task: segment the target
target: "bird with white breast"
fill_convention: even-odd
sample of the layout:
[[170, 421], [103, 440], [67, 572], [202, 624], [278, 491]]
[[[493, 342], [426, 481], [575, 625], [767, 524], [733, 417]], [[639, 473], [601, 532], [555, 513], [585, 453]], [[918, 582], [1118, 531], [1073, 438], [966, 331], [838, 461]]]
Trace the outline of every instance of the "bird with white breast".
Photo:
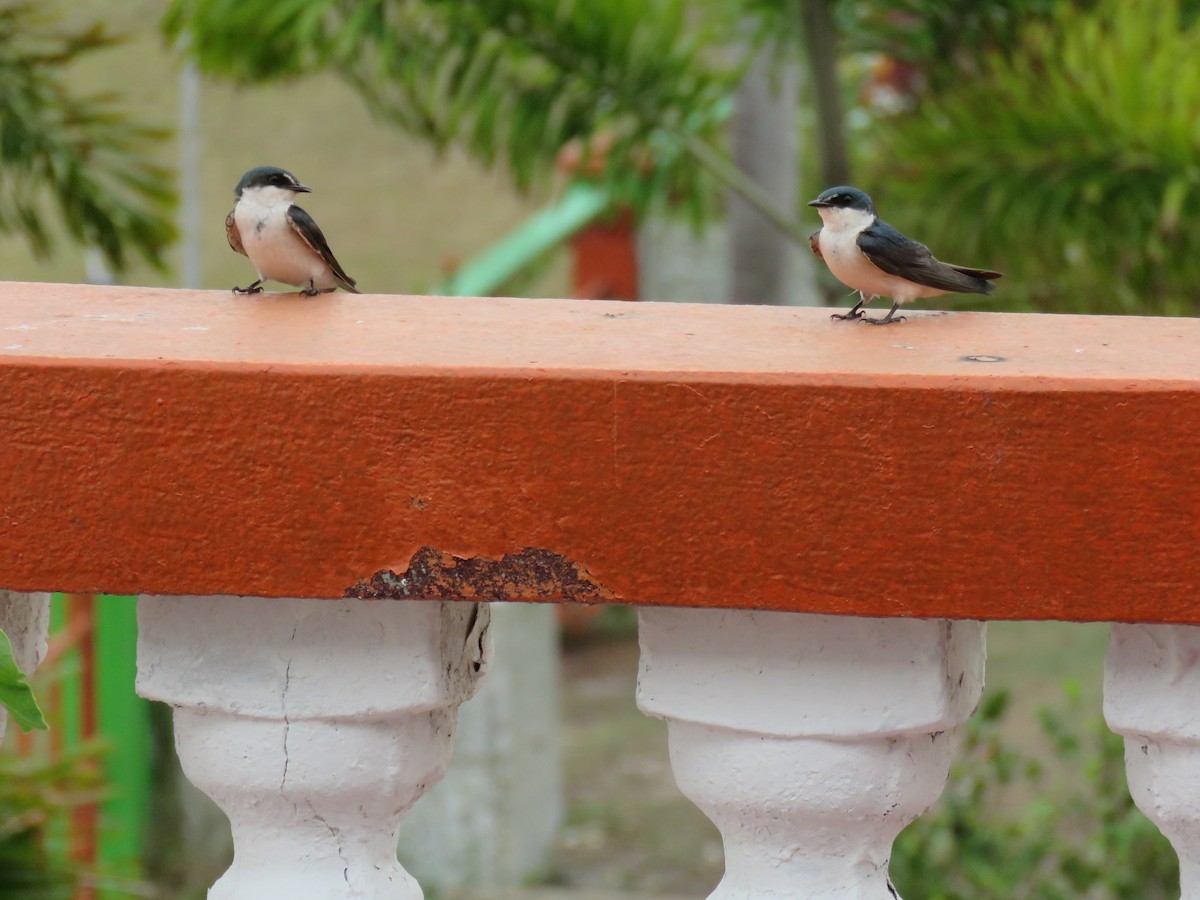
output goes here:
[[[810, 247], [826, 264], [835, 277], [860, 295], [859, 301], [848, 313], [831, 315], [836, 319], [865, 321], [876, 326], [904, 321], [905, 317], [895, 315], [900, 305], [922, 298], [957, 292], [987, 294], [994, 288], [993, 280], [1003, 276], [998, 272], [944, 263], [936, 259], [925, 245], [908, 237], [878, 218], [871, 198], [861, 190], [847, 186], [829, 188], [807, 205], [817, 208], [824, 226], [810, 237]], [[892, 308], [882, 318], [867, 318], [862, 311], [863, 306], [879, 296], [892, 298]]]
[[274, 281], [298, 287], [306, 297], [341, 289], [358, 294], [355, 280], [346, 274], [334, 255], [323, 233], [311, 216], [294, 202], [298, 194], [312, 192], [288, 171], [274, 166], [262, 166], [251, 169], [244, 174], [235, 189], [236, 203], [226, 219], [226, 236], [232, 249], [248, 257], [255, 267], [259, 279], [246, 287], [233, 287], [234, 293], [249, 294], [263, 292], [263, 281]]

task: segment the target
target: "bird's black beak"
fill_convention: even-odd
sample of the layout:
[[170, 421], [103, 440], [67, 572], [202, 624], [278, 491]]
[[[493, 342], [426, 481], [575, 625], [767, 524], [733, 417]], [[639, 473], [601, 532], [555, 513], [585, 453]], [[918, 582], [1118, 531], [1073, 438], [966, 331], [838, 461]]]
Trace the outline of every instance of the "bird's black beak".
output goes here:
[[826, 208], [832, 205], [831, 204], [818, 198], [811, 201], [806, 205], [817, 208]]
[[301, 184], [297, 184], [292, 187], [292, 190], [299, 192], [312, 192], [311, 188]]

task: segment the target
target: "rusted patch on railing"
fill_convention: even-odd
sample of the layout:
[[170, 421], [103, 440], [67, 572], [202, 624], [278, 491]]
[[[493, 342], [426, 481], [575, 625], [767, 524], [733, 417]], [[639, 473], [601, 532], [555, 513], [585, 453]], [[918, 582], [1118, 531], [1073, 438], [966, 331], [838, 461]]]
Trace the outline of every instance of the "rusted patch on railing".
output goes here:
[[411, 557], [407, 570], [399, 574], [392, 570], [382, 570], [347, 589], [344, 596], [360, 599], [403, 599], [543, 602], [564, 602], [585, 604], [619, 602], [613, 592], [596, 581], [584, 566], [552, 551], [536, 548], [526, 548], [497, 560], [484, 557], [461, 558], [429, 547], [423, 547]]

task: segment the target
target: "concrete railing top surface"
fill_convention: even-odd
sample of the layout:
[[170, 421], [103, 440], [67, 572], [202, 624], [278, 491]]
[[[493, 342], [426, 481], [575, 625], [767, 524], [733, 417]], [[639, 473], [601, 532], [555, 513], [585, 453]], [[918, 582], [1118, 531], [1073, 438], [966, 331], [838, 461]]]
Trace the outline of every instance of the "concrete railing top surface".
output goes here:
[[921, 313], [887, 329], [834, 321], [821, 309], [348, 295], [235, 297], [227, 293], [13, 283], [0, 289], [0, 587], [129, 593], [427, 597], [749, 607], [874, 615], [1200, 622], [1200, 320]]
[[947, 382], [1074, 390], [1128, 386], [1142, 391], [1197, 386], [1200, 320], [969, 313], [911, 312], [905, 327], [874, 329], [829, 320], [828, 313], [813, 308], [492, 298], [330, 294], [308, 299], [292, 293], [238, 297], [227, 292], [0, 282], [0, 354], [27, 359], [38, 357], [61, 364], [138, 361], [230, 367], [333, 367], [355, 372], [370, 369], [406, 374], [414, 370], [514, 374], [523, 369], [544, 376], [657, 379], [679, 375], [692, 379], [801, 383], [939, 386]]

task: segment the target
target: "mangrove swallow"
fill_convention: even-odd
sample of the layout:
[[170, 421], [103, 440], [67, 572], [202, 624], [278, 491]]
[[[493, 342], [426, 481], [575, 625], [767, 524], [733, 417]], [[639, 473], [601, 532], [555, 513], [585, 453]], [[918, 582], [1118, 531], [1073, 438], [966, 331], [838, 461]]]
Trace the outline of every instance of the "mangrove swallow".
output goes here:
[[358, 294], [355, 280], [347, 275], [333, 254], [320, 228], [308, 213], [293, 203], [298, 193], [312, 192], [285, 169], [269, 166], [252, 168], [244, 174], [235, 189], [236, 203], [226, 219], [226, 236], [232, 249], [248, 257], [257, 270], [258, 280], [245, 288], [233, 287], [234, 293], [247, 294], [263, 292], [262, 282], [269, 280], [296, 286], [306, 297], [333, 291], [339, 287]]
[[[834, 319], [856, 319], [878, 325], [904, 321], [904, 316], [894, 316], [899, 306], [917, 299], [955, 292], [987, 294], [995, 287], [991, 280], [1002, 277], [1002, 273], [944, 263], [936, 259], [925, 245], [909, 238], [878, 218], [871, 197], [854, 187], [840, 186], [827, 189], [807, 205], [817, 208], [823, 222], [823, 228], [810, 237], [810, 248], [823, 260], [836, 278], [859, 293], [860, 300], [847, 314], [833, 314]], [[861, 308], [879, 295], [891, 298], [894, 304], [885, 317], [872, 319], [864, 316]]]

